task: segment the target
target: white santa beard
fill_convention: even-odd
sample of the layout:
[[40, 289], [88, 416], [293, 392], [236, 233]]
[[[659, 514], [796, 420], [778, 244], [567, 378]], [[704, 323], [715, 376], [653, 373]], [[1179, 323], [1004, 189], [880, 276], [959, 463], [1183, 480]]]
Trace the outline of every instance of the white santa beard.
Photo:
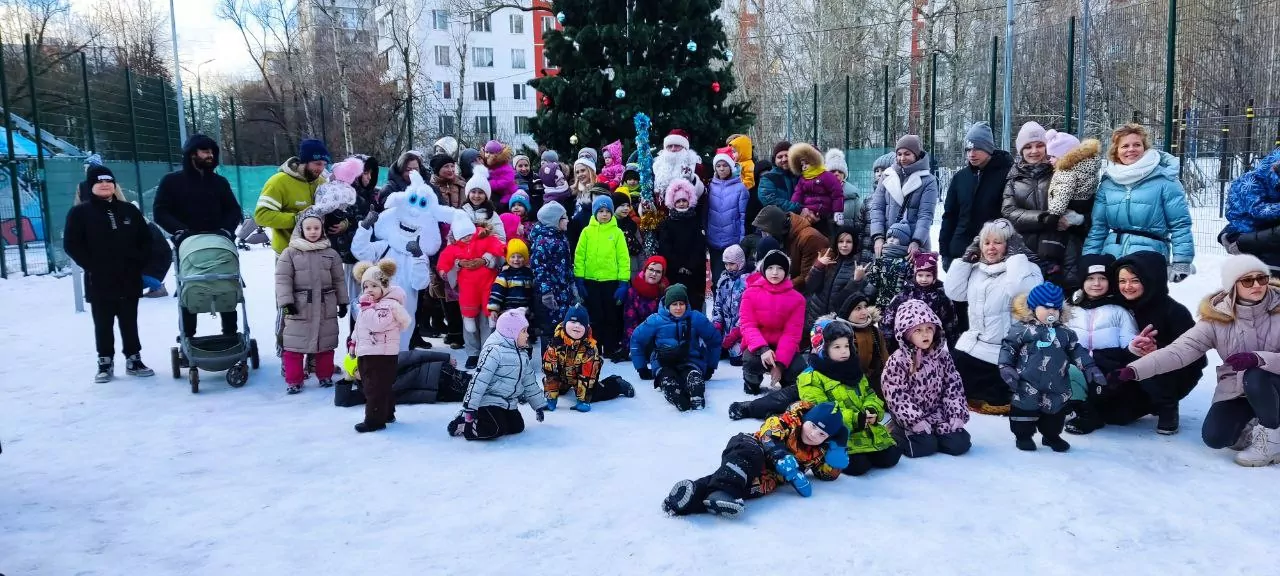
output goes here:
[[700, 158], [694, 151], [687, 150], [677, 153], [663, 150], [654, 158], [653, 170], [655, 181], [655, 196], [661, 198], [670, 182], [677, 178], [685, 176], [685, 169], [688, 168], [688, 175], [692, 176]]

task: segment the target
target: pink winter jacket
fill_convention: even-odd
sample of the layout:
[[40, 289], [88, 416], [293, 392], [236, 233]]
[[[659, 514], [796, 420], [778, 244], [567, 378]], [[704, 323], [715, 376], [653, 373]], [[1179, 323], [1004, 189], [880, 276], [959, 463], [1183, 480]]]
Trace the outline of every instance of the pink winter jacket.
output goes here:
[[775, 358], [785, 366], [790, 366], [798, 351], [804, 327], [805, 315], [805, 298], [793, 288], [792, 281], [788, 277], [778, 284], [771, 284], [761, 273], [753, 273], [748, 279], [746, 289], [741, 299], [739, 327], [745, 349], [758, 354], [770, 348], [774, 351]]
[[831, 218], [834, 214], [843, 212], [844, 203], [843, 186], [838, 177], [832, 171], [824, 171], [817, 177], [813, 179], [802, 178], [797, 181], [791, 200], [810, 210], [821, 218]]
[[[1214, 349], [1222, 360], [1238, 353], [1255, 353], [1263, 361], [1259, 368], [1274, 374], [1280, 374], [1280, 285], [1273, 281], [1262, 302], [1253, 306], [1236, 306], [1232, 295], [1221, 291], [1204, 298], [1199, 307], [1200, 321], [1169, 345], [1131, 363], [1139, 381], [1187, 366], [1204, 357], [1207, 350]], [[1213, 398], [1214, 403], [1244, 396], [1243, 374], [1224, 363], [1216, 368], [1216, 387]]]
[[515, 169], [509, 164], [503, 164], [489, 169], [489, 181], [491, 189], [491, 197], [498, 206], [506, 207], [510, 201], [511, 197], [518, 189], [515, 177]]
[[384, 355], [398, 356], [400, 345], [401, 331], [411, 328], [412, 320], [403, 305], [406, 297], [405, 292], [397, 286], [392, 286], [380, 301], [375, 303], [369, 308], [363, 309], [357, 317], [354, 333], [357, 357]]
[[[908, 300], [898, 309], [894, 330], [899, 346], [886, 363], [881, 377], [883, 397], [896, 422], [909, 434], [950, 434], [963, 429], [969, 419], [963, 385], [941, 332], [941, 322], [929, 306], [921, 300]], [[929, 350], [920, 350], [909, 340], [909, 332], [924, 323], [933, 324], [939, 329]]]

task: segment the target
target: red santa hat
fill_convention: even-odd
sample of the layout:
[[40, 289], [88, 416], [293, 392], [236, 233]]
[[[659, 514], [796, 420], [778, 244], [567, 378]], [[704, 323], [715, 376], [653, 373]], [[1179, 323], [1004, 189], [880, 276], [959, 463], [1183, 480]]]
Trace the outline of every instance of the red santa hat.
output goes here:
[[690, 142], [688, 134], [681, 129], [673, 129], [663, 140], [663, 148], [676, 144], [688, 149], [690, 148]]

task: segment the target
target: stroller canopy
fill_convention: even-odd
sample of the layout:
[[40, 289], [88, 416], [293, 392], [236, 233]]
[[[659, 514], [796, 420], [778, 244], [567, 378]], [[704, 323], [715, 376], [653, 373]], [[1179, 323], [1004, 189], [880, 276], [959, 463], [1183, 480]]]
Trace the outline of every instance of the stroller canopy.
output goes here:
[[178, 249], [178, 279], [179, 299], [182, 306], [192, 312], [234, 312], [243, 298], [237, 248], [232, 240], [217, 234], [202, 234], [185, 238]]

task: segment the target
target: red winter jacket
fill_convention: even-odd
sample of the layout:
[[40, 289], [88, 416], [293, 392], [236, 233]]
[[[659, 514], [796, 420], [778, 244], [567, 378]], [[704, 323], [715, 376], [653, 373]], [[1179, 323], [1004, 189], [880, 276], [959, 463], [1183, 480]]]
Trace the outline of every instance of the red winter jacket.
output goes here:
[[[441, 251], [438, 262], [438, 270], [441, 276], [447, 277], [456, 270], [458, 300], [462, 315], [467, 318], [477, 318], [486, 310], [491, 287], [497, 276], [497, 267], [501, 264], [504, 254], [504, 244], [494, 236], [482, 232], [472, 236], [471, 240], [464, 242], [454, 242]], [[458, 266], [458, 260], [483, 258], [487, 261], [485, 266], [468, 270]]]
[[740, 306], [740, 321], [739, 326], [746, 350], [759, 353], [768, 348], [773, 349], [776, 360], [789, 367], [798, 352], [803, 333], [805, 317], [805, 299], [793, 286], [789, 277], [778, 284], [771, 284], [761, 273], [754, 273], [748, 278], [747, 288], [743, 294]]

